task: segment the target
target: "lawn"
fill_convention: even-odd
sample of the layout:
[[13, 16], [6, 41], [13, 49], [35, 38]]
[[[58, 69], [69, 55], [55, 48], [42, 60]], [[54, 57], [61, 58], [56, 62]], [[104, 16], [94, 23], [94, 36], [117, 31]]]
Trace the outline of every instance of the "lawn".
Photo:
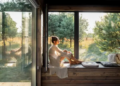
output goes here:
[[[6, 64], [2, 59], [2, 41], [0, 41], [0, 82], [31, 82], [31, 67], [27, 68], [23, 68], [21, 64], [21, 59], [22, 58], [25, 56], [18, 56], [21, 57], [21, 58], [16, 59], [17, 61], [17, 65], [14, 67], [5, 67], [5, 63]], [[11, 50], [15, 49], [19, 49], [21, 46], [21, 39], [16, 37], [16, 38], [13, 39], [10, 46], [9, 38], [5, 43], [6, 43], [7, 52], [9, 52]], [[16, 56], [9, 56], [8, 58], [12, 59], [11, 60], [16, 58], [14, 57]]]

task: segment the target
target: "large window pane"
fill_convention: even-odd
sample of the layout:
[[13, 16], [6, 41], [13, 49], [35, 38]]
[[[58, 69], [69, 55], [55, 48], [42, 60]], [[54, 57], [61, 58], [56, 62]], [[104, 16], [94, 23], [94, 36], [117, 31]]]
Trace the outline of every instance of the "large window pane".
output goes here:
[[118, 48], [120, 43], [119, 41], [120, 35], [119, 30], [120, 32], [119, 25], [120, 27], [119, 21], [120, 17], [119, 16], [120, 14], [118, 13], [107, 13], [95, 12], [97, 13], [93, 12], [79, 12], [79, 59], [83, 60], [84, 61], [108, 61], [107, 56], [108, 58], [108, 54], [115, 53], [119, 53], [119, 50], [116, 48]]
[[[36, 49], [37, 48], [33, 47], [32, 41], [33, 39], [32, 35], [36, 34], [35, 29], [33, 34], [32, 28], [36, 25], [34, 25], [32, 24], [33, 18], [33, 12], [32, 14], [33, 9], [32, 5], [28, 2], [28, 0], [21, 1], [17, 1], [13, 0], [7, 2], [7, 0], [4, 2], [3, 2], [1, 6], [2, 10], [0, 13], [0, 82], [29, 82], [28, 85], [31, 86], [32, 72], [32, 66], [33, 60], [32, 62], [33, 51], [31, 51]], [[35, 38], [34, 39], [36, 42]]]
[[[52, 43], [51, 40], [51, 36], [55, 36], [59, 37], [60, 41], [60, 44], [58, 45], [60, 49], [64, 49], [62, 50], [67, 49], [69, 51], [71, 51], [74, 55], [74, 13], [70, 12], [49, 12], [48, 15], [48, 50], [49, 48], [50, 47]], [[67, 61], [67, 59], [64, 60]]]

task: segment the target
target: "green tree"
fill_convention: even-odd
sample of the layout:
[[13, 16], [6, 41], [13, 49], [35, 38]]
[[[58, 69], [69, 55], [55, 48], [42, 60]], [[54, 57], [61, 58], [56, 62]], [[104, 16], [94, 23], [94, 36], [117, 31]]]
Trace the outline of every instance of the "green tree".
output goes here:
[[66, 19], [65, 17], [61, 23], [61, 27], [58, 31], [57, 29], [58, 32], [57, 32], [61, 38], [61, 35], [63, 39], [65, 37], [69, 39], [70, 39], [70, 47], [72, 47], [72, 40], [74, 37], [74, 20], [73, 16], [66, 16]]
[[[3, 3], [0, 3], [1, 10], [2, 14], [2, 30], [1, 28], [2, 31], [2, 35], [1, 33], [3, 42], [2, 51], [2, 55], [5, 59], [6, 57], [6, 53], [5, 55], [6, 50], [6, 46], [5, 42], [7, 38], [8, 37], [13, 38], [16, 34], [17, 28], [13, 26], [16, 26], [16, 23], [10, 18], [8, 14], [5, 14], [5, 11], [14, 11], [12, 10], [17, 11], [27, 11], [25, 10], [30, 11], [31, 11], [32, 6], [28, 3], [27, 4], [23, 1], [13, 0], [9, 1], [7, 1]], [[10, 24], [11, 22], [11, 26]], [[10, 22], [7, 22], [8, 21]], [[11, 46], [11, 43], [10, 44]]]
[[[11, 38], [15, 37], [17, 33], [16, 22], [12, 20], [12, 19], [8, 13], [3, 12], [2, 15], [2, 38], [3, 42], [2, 51], [2, 55], [4, 58], [5, 59], [6, 58], [6, 54], [5, 53], [7, 48], [6, 47], [5, 40], [6, 42], [7, 38]], [[11, 47], [11, 42], [9, 42], [9, 43]]]
[[112, 52], [116, 51], [116, 47], [117, 49], [120, 45], [120, 14], [118, 13], [109, 13], [100, 19], [102, 20], [100, 21], [96, 21], [96, 25], [94, 29], [94, 31], [95, 41], [98, 47], [103, 51], [107, 51]]
[[55, 32], [56, 32], [59, 25], [58, 17], [59, 16], [54, 14], [53, 16], [53, 14], [49, 14], [48, 17], [48, 31], [49, 29], [48, 34], [49, 36], [56, 35]]
[[[66, 38], [70, 39], [70, 48], [72, 44], [72, 40], [74, 37], [74, 17], [73, 13], [65, 13], [63, 12], [56, 15], [57, 14], [49, 14], [48, 17], [48, 34], [49, 36], [53, 35], [57, 35], [62, 41], [63, 44], [64, 41], [65, 36]], [[86, 28], [87, 30], [88, 24], [88, 23], [86, 19], [84, 19], [81, 15], [79, 19], [80, 23], [79, 21], [80, 35], [79, 33], [80, 36], [80, 38], [81, 40], [86, 33], [85, 32]]]
[[12, 1], [3, 2], [5, 3], [0, 3], [1, 7], [1, 10], [4, 11], [27, 11], [25, 10], [30, 11], [31, 11], [32, 7], [32, 6], [29, 2], [25, 3], [24, 0], [19, 1], [17, 0], [10, 0]]
[[61, 25], [61, 22], [63, 22], [63, 20], [66, 16], [65, 13], [60, 13], [58, 14], [49, 14], [48, 17], [48, 36], [52, 36], [55, 35], [56, 36], [57, 35], [62, 41], [63, 44], [64, 40], [65, 35], [63, 34], [64, 30]]
[[[18, 28], [16, 26], [16, 22], [12, 20], [12, 19], [9, 14], [10, 13], [6, 13], [5, 16], [6, 16], [4, 20], [5, 20], [5, 24], [4, 28], [5, 30], [5, 34], [6, 38], [8, 38], [13, 39], [17, 34], [17, 30]], [[11, 43], [12, 39], [10, 42], [10, 47], [11, 45]]]

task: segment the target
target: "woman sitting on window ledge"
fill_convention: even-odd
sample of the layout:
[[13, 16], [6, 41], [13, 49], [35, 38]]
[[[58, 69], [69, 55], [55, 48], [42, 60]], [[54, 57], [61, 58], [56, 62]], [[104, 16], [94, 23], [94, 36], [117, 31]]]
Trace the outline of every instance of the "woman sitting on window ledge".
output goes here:
[[67, 68], [65, 67], [63, 67], [63, 62], [64, 58], [67, 58], [70, 64], [70, 65], [75, 64], [79, 64], [83, 61], [79, 61], [75, 58], [74, 58], [72, 53], [66, 50], [62, 50], [57, 46], [59, 43], [59, 38], [55, 36], [53, 36], [52, 39], [53, 46], [52, 44], [51, 47], [49, 49], [49, 54], [50, 66], [53, 66], [49, 68], [50, 70], [50, 75], [54, 74], [55, 72], [56, 74], [59, 78], [64, 78], [68, 77]]
[[61, 50], [57, 45], [59, 44], [59, 38], [55, 36], [52, 36], [52, 41], [53, 45], [49, 48], [49, 53], [50, 65], [57, 66], [59, 67], [62, 63], [62, 61], [66, 58], [67, 58], [71, 66], [73, 64], [78, 64], [82, 62], [83, 61], [80, 61], [73, 57], [73, 54], [69, 51], [65, 50]]

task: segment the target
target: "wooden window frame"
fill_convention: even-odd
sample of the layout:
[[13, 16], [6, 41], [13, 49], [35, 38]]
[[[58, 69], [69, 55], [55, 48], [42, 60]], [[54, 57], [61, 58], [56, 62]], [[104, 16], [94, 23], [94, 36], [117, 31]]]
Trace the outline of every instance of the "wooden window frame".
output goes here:
[[[80, 6], [76, 6], [70, 5], [72, 6], [68, 5], [70, 6], [62, 5], [47, 5], [45, 13], [46, 17], [45, 19], [48, 19], [48, 12], [74, 12], [74, 20], [75, 18], [74, 25], [74, 49], [75, 55], [74, 53], [75, 58], [77, 58], [78, 60], [79, 56], [79, 12], [115, 12], [113, 13], [117, 12], [120, 12], [120, 6], [101, 6], [103, 5], [99, 6], [89, 5], [90, 6], [86, 5]], [[43, 67], [45, 67], [45, 71], [49, 70], [48, 69], [48, 53], [47, 51], [48, 47], [46, 38], [47, 40], [48, 38], [48, 28], [47, 30], [48, 25], [46, 24], [48, 24], [47, 20], [43, 23], [45, 23], [45, 27], [44, 29], [46, 28], [45, 32], [44, 30], [44, 35], [46, 34], [45, 38], [46, 37], [43, 43], [44, 43], [44, 46], [42, 46], [46, 49], [43, 49], [43, 59], [44, 57], [43, 62]]]

